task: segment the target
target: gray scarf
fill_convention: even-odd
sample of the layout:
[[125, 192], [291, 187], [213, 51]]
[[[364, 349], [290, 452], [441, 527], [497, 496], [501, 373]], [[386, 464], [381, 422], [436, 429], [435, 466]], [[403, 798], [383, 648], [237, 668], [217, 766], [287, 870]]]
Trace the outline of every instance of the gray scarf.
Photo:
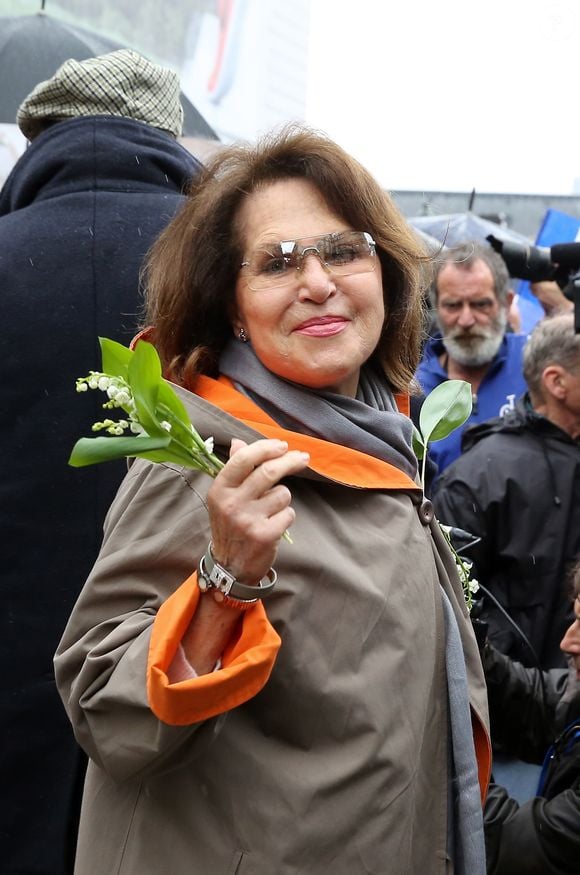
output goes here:
[[483, 816], [477, 772], [477, 763], [471, 727], [468, 684], [462, 645], [456, 619], [446, 593], [442, 590], [446, 635], [446, 664], [450, 730], [450, 772], [452, 776], [449, 799], [449, 847], [454, 863], [454, 872], [458, 875], [486, 875]]
[[397, 411], [392, 393], [385, 379], [367, 365], [362, 369], [356, 399], [328, 391], [310, 389], [278, 377], [261, 364], [250, 344], [231, 339], [222, 352], [219, 363], [220, 372], [234, 381], [236, 387], [249, 397], [281, 426], [358, 450], [387, 462], [415, 479], [418, 465], [412, 448], [412, 424], [409, 418]]

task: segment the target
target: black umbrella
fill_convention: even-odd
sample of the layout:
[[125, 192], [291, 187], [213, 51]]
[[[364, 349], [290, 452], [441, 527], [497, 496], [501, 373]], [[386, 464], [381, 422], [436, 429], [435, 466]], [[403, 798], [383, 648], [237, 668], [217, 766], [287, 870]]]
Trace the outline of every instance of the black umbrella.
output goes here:
[[[127, 47], [99, 34], [54, 18], [42, 12], [33, 15], [0, 18], [0, 109], [0, 123], [14, 124], [18, 107], [37, 84], [52, 77], [60, 65], [70, 58], [81, 60]], [[182, 93], [181, 100], [184, 111], [183, 135], [218, 140], [217, 135], [189, 100]]]

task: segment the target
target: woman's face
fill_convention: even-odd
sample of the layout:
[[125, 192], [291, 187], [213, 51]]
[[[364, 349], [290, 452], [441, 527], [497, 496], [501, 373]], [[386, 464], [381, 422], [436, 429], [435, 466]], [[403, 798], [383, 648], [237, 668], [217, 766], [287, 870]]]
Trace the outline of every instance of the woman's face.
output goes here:
[[[278, 376], [311, 388], [325, 389], [355, 397], [360, 368], [377, 346], [385, 318], [380, 260], [375, 255], [370, 271], [343, 276], [328, 273], [315, 253], [306, 253], [300, 270], [294, 270], [290, 281], [282, 286], [251, 289], [248, 283], [256, 285], [243, 269], [236, 282], [235, 309], [232, 323], [236, 336], [242, 327], [262, 364]], [[237, 217], [245, 262], [256, 252], [280, 242], [346, 231], [366, 231], [366, 228], [352, 228], [330, 210], [316, 189], [308, 181], [292, 179], [276, 182], [253, 193], [246, 199]]]

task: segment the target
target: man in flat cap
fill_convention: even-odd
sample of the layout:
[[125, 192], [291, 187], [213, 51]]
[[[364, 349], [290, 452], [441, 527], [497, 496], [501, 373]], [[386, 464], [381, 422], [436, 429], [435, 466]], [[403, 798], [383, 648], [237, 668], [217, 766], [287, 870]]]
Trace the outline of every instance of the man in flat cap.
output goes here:
[[3, 752], [0, 761], [0, 868], [3, 875], [66, 875], [72, 871], [77, 811], [84, 764], [54, 686], [51, 660], [72, 606], [98, 553], [103, 518], [125, 469], [121, 463], [79, 470], [66, 466], [72, 446], [101, 412], [99, 399], [75, 394], [75, 379], [100, 366], [98, 335], [128, 343], [137, 330], [139, 307], [139, 272], [147, 249], [178, 208], [190, 179], [200, 170], [196, 160], [177, 142], [183, 119], [178, 76], [130, 50], [121, 50], [94, 59], [65, 62], [51, 79], [38, 85], [20, 106], [16, 121], [31, 143], [0, 191], [0, 304], [2, 312], [2, 380], [0, 482], [0, 530], [2, 534], [2, 609], [0, 613], [0, 734]]

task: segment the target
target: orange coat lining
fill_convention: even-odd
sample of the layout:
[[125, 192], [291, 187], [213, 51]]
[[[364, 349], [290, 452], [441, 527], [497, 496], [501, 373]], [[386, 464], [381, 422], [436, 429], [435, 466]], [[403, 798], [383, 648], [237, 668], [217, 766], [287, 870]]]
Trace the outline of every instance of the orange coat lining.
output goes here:
[[176, 683], [169, 684], [167, 672], [185, 632], [195, 612], [201, 594], [197, 584], [196, 571], [162, 605], [154, 621], [149, 651], [147, 684], [150, 707], [157, 717], [164, 722], [173, 725], [187, 725], [203, 721], [236, 707], [256, 695], [268, 680], [282, 641], [271, 624], [261, 603], [243, 614], [239, 634], [227, 647], [222, 656], [222, 665], [220, 670]]
[[[320, 474], [342, 484], [362, 488], [386, 488], [418, 491], [420, 488], [417, 483], [393, 465], [361, 452], [317, 438], [304, 435], [282, 428], [253, 402], [235, 389], [228, 378], [222, 376], [217, 380], [204, 376], [199, 376], [194, 387], [195, 393], [266, 437], [288, 441], [289, 448], [310, 453], [310, 468]], [[397, 396], [397, 401], [403, 408], [408, 406], [408, 396]]]

